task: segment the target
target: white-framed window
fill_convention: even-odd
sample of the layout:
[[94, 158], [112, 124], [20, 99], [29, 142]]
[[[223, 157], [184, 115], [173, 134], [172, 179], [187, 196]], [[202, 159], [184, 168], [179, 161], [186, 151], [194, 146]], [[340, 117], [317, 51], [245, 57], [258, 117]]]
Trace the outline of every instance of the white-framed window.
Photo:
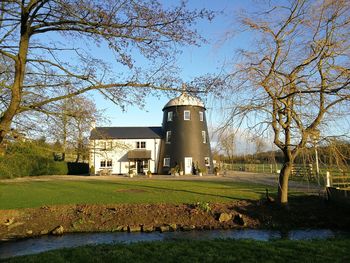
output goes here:
[[107, 168], [112, 167], [112, 160], [110, 159], [108, 160], [101, 160], [100, 163], [100, 167], [103, 168]]
[[173, 112], [171, 111], [169, 111], [167, 117], [167, 121], [172, 121], [173, 119]]
[[142, 149], [146, 148], [146, 142], [144, 141], [137, 141], [136, 144], [136, 148], [139, 148], [137, 149], [142, 148]]
[[210, 158], [209, 157], [205, 157], [204, 160], [205, 162], [205, 166], [210, 166]]
[[199, 113], [199, 117], [200, 121], [203, 121], [204, 119], [204, 114], [201, 110]]
[[184, 113], [184, 120], [190, 120], [191, 116], [189, 115], [191, 115], [189, 110], [185, 110]]
[[167, 131], [166, 134], [166, 143], [170, 143], [171, 141], [171, 131]]
[[163, 167], [170, 167], [170, 158], [166, 157], [165, 159], [164, 157], [163, 163]]
[[207, 143], [207, 141], [206, 132], [204, 131], [202, 131], [202, 137], [203, 143]]

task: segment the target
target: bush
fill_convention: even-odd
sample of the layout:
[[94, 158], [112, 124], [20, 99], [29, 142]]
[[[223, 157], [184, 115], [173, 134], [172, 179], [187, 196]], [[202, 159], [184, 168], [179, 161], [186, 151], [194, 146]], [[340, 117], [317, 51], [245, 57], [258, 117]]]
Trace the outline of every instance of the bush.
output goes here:
[[29, 176], [45, 175], [62, 174], [68, 174], [68, 168], [66, 162], [58, 162], [53, 160], [53, 155], [42, 145], [30, 142], [13, 143], [8, 149], [6, 154], [0, 157], [0, 178], [11, 178]]

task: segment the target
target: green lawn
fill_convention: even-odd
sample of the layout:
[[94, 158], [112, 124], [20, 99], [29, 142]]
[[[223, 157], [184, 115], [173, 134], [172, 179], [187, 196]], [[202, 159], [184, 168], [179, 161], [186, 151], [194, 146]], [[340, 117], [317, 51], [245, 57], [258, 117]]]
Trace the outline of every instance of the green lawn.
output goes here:
[[192, 262], [281, 262], [309, 262], [325, 263], [334, 262], [350, 262], [350, 239], [332, 239], [330, 240], [304, 241], [295, 241], [281, 240], [268, 242], [247, 240], [227, 240], [193, 241], [195, 240], [145, 242], [126, 245], [122, 244], [90, 246], [58, 250], [35, 255], [19, 257], [6, 260], [6, 262]]
[[[112, 181], [90, 180], [73, 181], [69, 180], [42, 181], [12, 182], [0, 183], [0, 209], [7, 209], [37, 207], [45, 205], [81, 204], [143, 203], [183, 203], [206, 202], [227, 202], [237, 199], [260, 199], [265, 192], [265, 186], [253, 184], [224, 182], [223, 181], [157, 180], [136, 180], [116, 180]], [[276, 189], [269, 188], [270, 191], [273, 195]]]

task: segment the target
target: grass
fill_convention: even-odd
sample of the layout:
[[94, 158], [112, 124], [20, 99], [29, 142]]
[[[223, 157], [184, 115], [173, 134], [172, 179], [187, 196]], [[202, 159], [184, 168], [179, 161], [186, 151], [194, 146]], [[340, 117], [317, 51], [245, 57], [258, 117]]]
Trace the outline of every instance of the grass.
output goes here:
[[[154, 180], [136, 180], [101, 181], [103, 180], [81, 180], [77, 181], [65, 180], [41, 181], [11, 182], [4, 182], [0, 183], [0, 209], [9, 209], [39, 207], [45, 205], [89, 204], [136, 203], [171, 203], [175, 204], [182, 203], [207, 202], [227, 202], [237, 199], [248, 199], [253, 200], [260, 199], [265, 192], [265, 186], [254, 184], [211, 181], [192, 181], [188, 180], [184, 181]], [[270, 187], [269, 191], [273, 194], [276, 189]]]
[[125, 244], [103, 245], [64, 249], [42, 253], [37, 255], [33, 255], [18, 257], [6, 260], [6, 262], [150, 262], [259, 262], [315, 262], [319, 263], [326, 262], [350, 262], [350, 239], [337, 239], [305, 241], [300, 241], [278, 240], [269, 242], [248, 240], [233, 240], [228, 239], [224, 240], [199, 241], [191, 240], [144, 242], [129, 244]]

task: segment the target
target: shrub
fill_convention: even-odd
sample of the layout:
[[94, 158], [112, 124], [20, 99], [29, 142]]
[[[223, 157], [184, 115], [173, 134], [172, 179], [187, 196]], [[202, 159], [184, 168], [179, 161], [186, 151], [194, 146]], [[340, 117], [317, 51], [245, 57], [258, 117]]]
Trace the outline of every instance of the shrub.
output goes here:
[[49, 150], [42, 145], [31, 142], [20, 142], [11, 144], [7, 151], [5, 155], [0, 157], [0, 178], [11, 178], [29, 176], [45, 175], [62, 174], [67, 174], [68, 170], [67, 163], [63, 162], [57, 162], [53, 160], [53, 156]]

